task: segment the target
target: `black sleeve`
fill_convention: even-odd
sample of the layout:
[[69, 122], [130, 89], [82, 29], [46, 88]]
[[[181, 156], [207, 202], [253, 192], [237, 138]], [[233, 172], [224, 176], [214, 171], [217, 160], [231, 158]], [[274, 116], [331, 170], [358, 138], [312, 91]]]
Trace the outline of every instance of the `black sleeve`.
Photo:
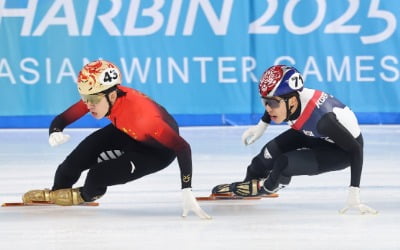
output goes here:
[[49, 135], [54, 132], [62, 132], [64, 128], [65, 128], [67, 123], [64, 120], [61, 115], [57, 115], [52, 121], [49, 128]]
[[88, 110], [85, 104], [81, 100], [71, 106], [66, 110], [60, 114], [55, 117], [52, 121], [49, 127], [49, 135], [54, 132], [62, 132], [66, 126], [67, 126], [75, 121], [84, 115], [88, 112]]
[[351, 180], [350, 185], [355, 187], [359, 187], [360, 183], [363, 161], [363, 139], [361, 134], [356, 138], [337, 120], [336, 115], [332, 112], [331, 112], [324, 115], [317, 124], [317, 128], [318, 132], [325, 136], [327, 136], [344, 151], [349, 153], [350, 158], [351, 176]]

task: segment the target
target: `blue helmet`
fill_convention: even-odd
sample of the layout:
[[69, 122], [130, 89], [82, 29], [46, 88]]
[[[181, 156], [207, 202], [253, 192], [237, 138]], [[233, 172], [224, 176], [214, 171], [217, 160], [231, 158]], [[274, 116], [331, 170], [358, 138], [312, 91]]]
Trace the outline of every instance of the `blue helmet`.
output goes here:
[[267, 98], [275, 96], [280, 96], [292, 93], [301, 91], [304, 85], [302, 76], [300, 72], [295, 68], [291, 66], [281, 65], [274, 65], [266, 70], [263, 74], [259, 82], [259, 92], [262, 98]]

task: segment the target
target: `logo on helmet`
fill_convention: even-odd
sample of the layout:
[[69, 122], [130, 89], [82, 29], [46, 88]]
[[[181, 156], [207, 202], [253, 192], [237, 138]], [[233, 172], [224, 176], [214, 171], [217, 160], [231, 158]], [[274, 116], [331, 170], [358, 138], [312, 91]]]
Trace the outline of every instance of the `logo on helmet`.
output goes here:
[[276, 65], [267, 69], [263, 74], [260, 80], [259, 85], [259, 92], [262, 97], [268, 97], [285, 95], [295, 91], [301, 91], [304, 85], [303, 80], [301, 75], [294, 67], [283, 65]]
[[91, 62], [84, 66], [80, 72], [77, 80], [78, 86], [78, 90], [80, 94], [89, 95], [99, 93], [121, 83], [121, 74], [119, 70], [113, 63], [103, 60], [96, 60], [98, 61]]
[[264, 72], [263, 76], [260, 82], [260, 91], [263, 93], [267, 94], [278, 84], [281, 79], [283, 75], [283, 71], [281, 67], [279, 66], [273, 66], [273, 67]]

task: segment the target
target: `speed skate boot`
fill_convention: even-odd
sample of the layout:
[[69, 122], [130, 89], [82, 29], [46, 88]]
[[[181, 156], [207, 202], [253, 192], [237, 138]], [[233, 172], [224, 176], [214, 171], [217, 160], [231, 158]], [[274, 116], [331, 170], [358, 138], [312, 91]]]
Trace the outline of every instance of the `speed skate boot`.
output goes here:
[[[273, 188], [268, 188], [265, 184], [265, 183], [267, 179], [253, 179], [253, 180], [242, 182], [236, 182], [231, 184], [231, 188], [233, 193], [239, 196], [250, 197], [257, 196], [274, 194], [275, 193], [279, 190], [285, 187], [285, 185], [277, 182], [276, 184], [271, 187]], [[290, 182], [290, 177], [285, 180], [285, 181]]]
[[236, 195], [245, 197], [249, 197], [258, 196], [264, 194], [262, 186], [263, 186], [264, 180], [252, 179], [254, 180], [239, 182], [235, 182], [231, 184], [231, 188], [233, 193]]
[[82, 197], [80, 193], [79, 188], [69, 188], [65, 189], [61, 189], [53, 191], [50, 192], [50, 199], [52, 203], [59, 205], [66, 206], [77, 205], [81, 204], [85, 202]]
[[215, 186], [212, 190], [212, 194], [215, 195], [225, 195], [232, 194], [231, 185], [232, 184], [222, 184]]
[[41, 202], [49, 202], [51, 201], [50, 196], [50, 192], [52, 192], [48, 189], [43, 189], [45, 190], [32, 190], [27, 192], [23, 195], [22, 199], [24, 203]]

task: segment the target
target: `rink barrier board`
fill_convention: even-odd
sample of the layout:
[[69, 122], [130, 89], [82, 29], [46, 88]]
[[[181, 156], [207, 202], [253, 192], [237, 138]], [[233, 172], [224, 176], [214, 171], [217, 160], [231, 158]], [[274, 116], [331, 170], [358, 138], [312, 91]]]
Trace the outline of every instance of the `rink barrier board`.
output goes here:
[[[257, 124], [262, 114], [204, 114], [202, 115], [173, 115], [180, 126], [231, 126]], [[0, 116], [0, 128], [48, 128], [54, 116], [52, 115], [45, 115], [41, 116]], [[400, 124], [400, 113], [374, 113], [365, 112], [356, 114], [360, 124]], [[89, 115], [87, 115], [69, 126], [71, 128], [84, 128], [103, 127], [110, 122], [106, 119], [97, 120]]]

